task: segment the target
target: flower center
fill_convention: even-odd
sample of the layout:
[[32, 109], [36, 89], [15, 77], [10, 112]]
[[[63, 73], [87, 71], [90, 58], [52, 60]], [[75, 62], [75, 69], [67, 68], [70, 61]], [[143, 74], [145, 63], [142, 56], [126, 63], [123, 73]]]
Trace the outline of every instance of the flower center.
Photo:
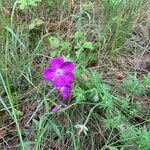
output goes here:
[[58, 76], [59, 76], [63, 74], [63, 70], [61, 69], [57, 69], [55, 73], [57, 77]]

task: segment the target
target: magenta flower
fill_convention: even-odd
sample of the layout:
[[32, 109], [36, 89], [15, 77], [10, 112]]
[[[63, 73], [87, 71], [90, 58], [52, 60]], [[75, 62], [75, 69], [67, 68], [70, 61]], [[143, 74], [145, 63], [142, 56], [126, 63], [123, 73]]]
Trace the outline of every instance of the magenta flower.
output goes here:
[[60, 100], [60, 105], [58, 105], [53, 108], [52, 107], [52, 112], [57, 112], [60, 108], [65, 107], [67, 106], [61, 101]]
[[53, 109], [52, 107], [52, 112], [57, 112], [61, 107], [61, 105], [59, 105], [55, 106]]
[[62, 97], [65, 99], [66, 99], [70, 97], [72, 88], [70, 84], [68, 84], [60, 88], [60, 92]]
[[[60, 90], [60, 93], [63, 98], [66, 99], [70, 97], [72, 88], [71, 83], [74, 79], [74, 76], [73, 71], [75, 67], [73, 63], [74, 62], [67, 61], [65, 62], [63, 58], [59, 56], [58, 57], [52, 58], [49, 62], [50, 66], [45, 68], [43, 72], [43, 78], [46, 80], [51, 80], [53, 83], [54, 87], [55, 87]], [[58, 108], [59, 110], [58, 106], [56, 109]]]
[[72, 71], [73, 71], [75, 67], [73, 63], [68, 61], [64, 62], [64, 59], [61, 57], [60, 56], [50, 59], [49, 64], [50, 62], [50, 67], [46, 67], [43, 72], [43, 76], [45, 80], [49, 80], [53, 81], [54, 86], [56, 87], [60, 87], [64, 86], [69, 83], [73, 81], [74, 77], [74, 75]]

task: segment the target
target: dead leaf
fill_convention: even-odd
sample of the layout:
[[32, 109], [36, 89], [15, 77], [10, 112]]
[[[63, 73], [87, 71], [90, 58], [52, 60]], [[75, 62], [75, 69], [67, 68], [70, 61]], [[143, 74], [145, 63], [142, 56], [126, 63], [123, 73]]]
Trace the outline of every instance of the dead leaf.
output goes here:
[[149, 72], [150, 70], [150, 54], [145, 54], [147, 55], [144, 55], [141, 59], [137, 60], [137, 62], [135, 66], [136, 70], [139, 71]]
[[0, 139], [2, 139], [7, 135], [7, 131], [3, 128], [0, 128]]
[[7, 16], [11, 15], [10, 14], [10, 10], [9, 10], [5, 7], [0, 8], [2, 9], [2, 13]]

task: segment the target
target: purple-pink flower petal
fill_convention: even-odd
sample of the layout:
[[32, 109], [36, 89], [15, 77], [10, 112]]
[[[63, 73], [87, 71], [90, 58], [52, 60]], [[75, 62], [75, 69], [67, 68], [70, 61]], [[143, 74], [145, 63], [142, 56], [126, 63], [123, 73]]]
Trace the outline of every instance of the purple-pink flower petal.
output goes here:
[[60, 105], [63, 107], [67, 107], [66, 106], [63, 101], [60, 101]]
[[55, 106], [52, 110], [52, 112], [57, 112], [61, 107], [61, 105], [59, 105]]
[[44, 69], [43, 72], [43, 76], [44, 80], [52, 80], [54, 77], [54, 71], [48, 67]]
[[74, 70], [75, 66], [73, 63], [68, 61], [69, 62], [64, 62], [61, 67], [64, 71], [65, 72], [70, 72]]
[[49, 61], [50, 65], [52, 69], [57, 69], [61, 67], [61, 66], [64, 62], [64, 61], [63, 57], [57, 56], [58, 57], [51, 58]]
[[70, 72], [64, 74], [63, 75], [57, 76], [56, 75], [53, 82], [55, 87], [60, 87], [64, 86], [69, 83], [73, 81], [74, 79], [74, 74]]
[[58, 112], [56, 111], [60, 110], [61, 107], [66, 107], [66, 106], [63, 101], [60, 101], [60, 105], [55, 105], [57, 106], [52, 107], [52, 112]]
[[61, 86], [60, 93], [61, 91], [61, 96], [65, 99], [69, 98], [71, 94], [71, 85], [67, 84], [69, 85], [66, 85], [62, 87]]
[[75, 77], [73, 73], [71, 72], [67, 72], [66, 74], [65, 72], [63, 76], [66, 83], [67, 84], [73, 81]]
[[[65, 62], [63, 58], [64, 57], [56, 56], [58, 57], [51, 58], [49, 62], [50, 64], [50, 66], [45, 68], [43, 71], [43, 78], [46, 80], [51, 80], [53, 83], [54, 87], [59, 88], [61, 95], [64, 99], [66, 99], [71, 96], [71, 92], [72, 86], [71, 88], [72, 81], [73, 81], [75, 77], [73, 71], [75, 68], [75, 66], [73, 62], [69, 61]], [[60, 109], [61, 105], [63, 108], [64, 104], [63, 103], [55, 107], [52, 111], [55, 112]]]
[[65, 85], [66, 83], [63, 76], [57, 76], [59, 77], [55, 77], [53, 83], [54, 87], [60, 87]]

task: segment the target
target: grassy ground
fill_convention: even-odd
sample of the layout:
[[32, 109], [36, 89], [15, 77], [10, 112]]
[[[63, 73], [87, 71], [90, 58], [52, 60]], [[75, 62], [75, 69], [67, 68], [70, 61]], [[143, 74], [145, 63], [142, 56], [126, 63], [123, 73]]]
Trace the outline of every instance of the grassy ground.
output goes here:
[[[34, 0], [26, 2], [26, 0], [20, 0], [16, 1], [12, 0], [4, 0], [0, 2], [0, 149], [3, 150], [33, 150], [131, 150], [150, 150], [150, 72], [150, 0], [95, 0], [91, 1], [67, 0]], [[50, 82], [43, 80], [42, 73], [44, 67], [47, 66], [49, 59], [58, 55], [74, 62], [76, 66], [75, 71], [75, 78], [71, 97], [65, 101], [66, 107], [61, 109], [55, 113], [51, 111], [52, 106], [59, 104], [60, 97], [58, 93], [52, 86]]]

